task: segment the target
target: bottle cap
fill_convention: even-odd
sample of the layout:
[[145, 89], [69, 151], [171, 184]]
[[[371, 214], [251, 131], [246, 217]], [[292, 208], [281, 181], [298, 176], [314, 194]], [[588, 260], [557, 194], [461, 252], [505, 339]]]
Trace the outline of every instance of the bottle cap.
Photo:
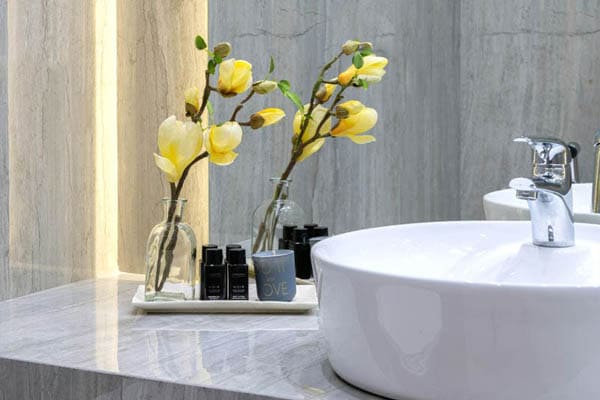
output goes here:
[[314, 236], [312, 237], [316, 237], [329, 236], [329, 234], [328, 227], [323, 226], [319, 226], [314, 229]]
[[293, 232], [296, 227], [297, 229], [297, 225], [283, 225], [283, 235], [282, 239], [285, 240], [292, 240], [293, 238]]
[[206, 245], [202, 245], [202, 249], [201, 252], [202, 257], [201, 259], [203, 263], [206, 258], [206, 251], [209, 249], [214, 249], [219, 247], [215, 244], [204, 244]]
[[237, 244], [229, 244], [227, 245], [226, 246], [225, 255], [226, 255], [225, 259], [229, 261], [230, 257], [229, 256], [231, 250], [234, 249], [241, 248], [241, 245]]
[[239, 265], [246, 264], [246, 257], [245, 250], [242, 248], [233, 248], [231, 249], [230, 250], [228, 260], [229, 264]]
[[314, 235], [314, 231], [318, 226], [318, 224], [310, 223], [312, 224], [304, 224], [304, 228], [306, 228], [308, 232], [308, 238], [313, 237]]
[[205, 266], [206, 265], [219, 265], [223, 264], [223, 256], [222, 249], [216, 248], [208, 248], [206, 251], [206, 257], [204, 261]]
[[308, 230], [305, 228], [298, 228], [294, 229], [293, 237], [293, 241], [297, 243], [301, 243], [307, 241], [308, 239]]

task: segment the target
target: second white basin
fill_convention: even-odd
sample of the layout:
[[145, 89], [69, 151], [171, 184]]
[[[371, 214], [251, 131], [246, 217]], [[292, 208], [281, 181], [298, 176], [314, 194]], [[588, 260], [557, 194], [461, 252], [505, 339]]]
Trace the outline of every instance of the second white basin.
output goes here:
[[[486, 194], [483, 198], [483, 202], [486, 219], [491, 220], [529, 220], [530, 216], [527, 201], [515, 198], [515, 190], [511, 189], [503, 189]], [[572, 188], [573, 194], [573, 203], [575, 222], [600, 224], [600, 214], [591, 212], [591, 201], [592, 183], [582, 183], [580, 184], [574, 184]]]
[[600, 398], [600, 243], [600, 225], [575, 224], [575, 246], [568, 248], [542, 248], [531, 245], [531, 228], [529, 222], [470, 221], [400, 225], [353, 232], [328, 239], [314, 247], [312, 256], [320, 287], [320, 325], [328, 345], [329, 359], [335, 371], [350, 383], [372, 392], [396, 399], [576, 400]]

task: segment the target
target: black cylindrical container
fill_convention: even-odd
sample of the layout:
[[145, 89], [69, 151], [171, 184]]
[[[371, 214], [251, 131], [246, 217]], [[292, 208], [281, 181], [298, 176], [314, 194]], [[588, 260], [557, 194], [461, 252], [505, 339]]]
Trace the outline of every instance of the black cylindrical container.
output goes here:
[[200, 268], [200, 299], [206, 299], [205, 282], [204, 276], [205, 274], [204, 261], [206, 258], [206, 251], [209, 249], [215, 249], [219, 247], [215, 244], [204, 244], [206, 245], [202, 245], [201, 253]]
[[249, 294], [248, 271], [248, 266], [246, 263], [246, 257], [245, 250], [241, 248], [234, 248], [230, 250], [227, 267], [228, 271], [228, 300], [248, 300]]
[[205, 273], [204, 277], [206, 297], [207, 300], [225, 300], [227, 296], [227, 272], [225, 264], [223, 262], [223, 254], [221, 249], [209, 248], [206, 252], [206, 258], [204, 264]]

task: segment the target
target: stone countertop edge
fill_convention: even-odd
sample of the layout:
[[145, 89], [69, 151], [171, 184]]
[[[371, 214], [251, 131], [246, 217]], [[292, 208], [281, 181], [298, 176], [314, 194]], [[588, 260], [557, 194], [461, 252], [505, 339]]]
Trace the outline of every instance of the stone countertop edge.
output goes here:
[[115, 277], [81, 281], [0, 302], [0, 399], [20, 399], [39, 398], [38, 392], [51, 393], [51, 398], [80, 400], [88, 398], [115, 399], [143, 398], [248, 400], [261, 399], [379, 399], [379, 397], [363, 392], [343, 382], [333, 371], [327, 359], [325, 342], [318, 329], [317, 312], [297, 314], [147, 314], [133, 307], [130, 300], [144, 277], [134, 274], [121, 274]]

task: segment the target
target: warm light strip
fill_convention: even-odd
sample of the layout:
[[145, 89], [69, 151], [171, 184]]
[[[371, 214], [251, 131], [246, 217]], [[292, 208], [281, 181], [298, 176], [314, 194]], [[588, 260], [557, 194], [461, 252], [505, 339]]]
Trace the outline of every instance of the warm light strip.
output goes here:
[[118, 233], [118, 207], [117, 108], [117, 9], [116, 0], [96, 0], [95, 5], [95, 121], [96, 138], [95, 159], [95, 257], [96, 277], [110, 276], [118, 273], [117, 259]]
[[[118, 273], [117, 259], [118, 233], [118, 188], [117, 125], [117, 0], [95, 0], [95, 178], [95, 277], [111, 276]], [[114, 281], [108, 282], [98, 281], [96, 291], [96, 304], [103, 304], [96, 309], [96, 357], [97, 367], [115, 371], [119, 370], [118, 363], [118, 345], [119, 341], [118, 326], [118, 284]]]

